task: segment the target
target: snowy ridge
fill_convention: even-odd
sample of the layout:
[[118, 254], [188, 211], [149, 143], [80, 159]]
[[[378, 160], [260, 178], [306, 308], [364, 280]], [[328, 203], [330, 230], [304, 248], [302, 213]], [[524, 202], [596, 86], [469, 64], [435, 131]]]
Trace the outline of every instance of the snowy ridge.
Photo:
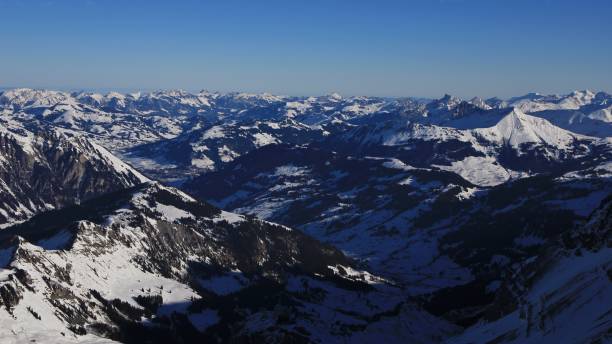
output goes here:
[[105, 94], [82, 92], [71, 93], [28, 89], [2, 91], [0, 98], [1, 117], [8, 121], [35, 121], [78, 131], [155, 178], [179, 182], [199, 173], [214, 170], [244, 154], [269, 144], [299, 144], [328, 141], [335, 138], [361, 145], [382, 140], [386, 145], [411, 144], [416, 141], [461, 141], [472, 145], [487, 156], [493, 156], [491, 145], [499, 146], [507, 143], [523, 155], [519, 148], [524, 144], [548, 145], [543, 155], [557, 159], [559, 154], [550, 150], [569, 148], [574, 140], [570, 137], [576, 133], [585, 136], [608, 137], [612, 135], [608, 113], [612, 97], [604, 92], [577, 91], [567, 95], [547, 96], [532, 94], [507, 100], [474, 98], [468, 101], [449, 95], [433, 100], [376, 98], [372, 97], [342, 97], [335, 94], [319, 97], [292, 97], [258, 94], [201, 92], [193, 93], [177, 90], [127, 94], [112, 92]]
[[[607, 340], [603, 331], [609, 325], [608, 292], [610, 263], [605, 226], [609, 211], [587, 217], [612, 191], [612, 124], [609, 113], [612, 96], [603, 92], [579, 91], [566, 95], [530, 94], [510, 99], [461, 99], [448, 94], [439, 99], [323, 96], [298, 97], [264, 94], [170, 91], [104, 94], [17, 89], [0, 93], [0, 319], [8, 325], [0, 335], [11, 339], [67, 342], [116, 340], [131, 343], [258, 341], [337, 342], [553, 342], [569, 337], [579, 342]], [[150, 180], [170, 182], [193, 196]]]
[[552, 96], [543, 96], [535, 94], [531, 97], [518, 98], [510, 101], [510, 105], [519, 109], [525, 112], [536, 112], [546, 110], [576, 110], [583, 106], [591, 103], [597, 95], [588, 89], [583, 91], [575, 91], [565, 96], [560, 96], [556, 95]]
[[135, 185], [150, 180], [114, 156], [102, 147], [77, 134], [58, 129], [48, 128], [35, 128], [31, 130], [17, 123], [0, 123], [0, 141], [2, 145], [0, 149], [0, 187], [2, 191], [0, 198], [0, 224], [5, 226], [11, 222], [23, 220], [39, 212], [71, 204], [115, 190]]
[[[161, 343], [169, 338], [168, 321], [190, 341], [210, 339], [224, 327], [229, 326], [234, 329], [225, 340], [243, 340], [247, 338], [300, 338], [315, 342], [371, 341], [385, 331], [388, 339], [411, 338], [417, 342], [430, 342], [456, 330], [454, 326], [431, 317], [414, 305], [407, 304], [397, 289], [383, 280], [352, 267], [352, 263], [337, 250], [324, 246], [300, 233], [255, 220], [246, 220], [185, 197], [179, 191], [156, 184], [150, 184], [84, 203], [78, 212], [66, 207], [64, 216], [56, 219], [65, 222], [72, 237], [50, 227], [29, 230], [34, 223], [28, 222], [0, 233], [9, 256], [0, 272], [0, 288], [3, 292], [0, 319], [5, 326], [0, 331], [2, 337], [42, 341], [65, 337], [64, 341], [87, 342], [97, 336], [131, 341], [137, 338]], [[253, 291], [268, 299], [278, 293], [294, 301], [290, 303], [255, 305], [234, 303]], [[397, 312], [400, 317], [418, 319], [415, 323], [398, 325], [396, 318], [385, 314]], [[336, 330], [348, 326], [359, 326], [362, 330], [354, 332]], [[296, 332], [293, 322], [304, 329]], [[295, 318], [296, 312], [307, 316]], [[210, 221], [221, 216], [221, 221]]]

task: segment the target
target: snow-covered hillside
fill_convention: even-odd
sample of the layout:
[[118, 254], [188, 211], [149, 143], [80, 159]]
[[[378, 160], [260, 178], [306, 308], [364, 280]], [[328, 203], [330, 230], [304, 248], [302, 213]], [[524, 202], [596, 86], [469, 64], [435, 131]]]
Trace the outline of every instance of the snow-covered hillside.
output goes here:
[[[529, 94], [508, 99], [462, 99], [448, 94], [438, 99], [324, 96], [299, 97], [264, 94], [170, 91], [123, 94], [14, 89], [0, 92], [0, 307], [0, 337], [16, 342], [179, 342], [420, 342], [555, 342], [568, 338], [578, 342], [609, 341], [609, 249], [609, 202], [597, 207], [612, 194], [612, 96], [604, 92], [576, 91], [566, 95]], [[165, 186], [151, 180], [171, 183], [195, 197]]]
[[490, 309], [488, 318], [471, 327], [458, 337], [450, 339], [448, 343], [477, 343], [494, 341], [498, 343], [587, 343], [606, 342], [610, 340], [612, 301], [611, 274], [612, 268], [612, 198], [608, 198], [591, 216], [584, 227], [566, 231], [562, 242], [549, 248], [544, 254], [516, 266], [498, 293], [497, 301]]
[[39, 342], [89, 341], [94, 336], [132, 343], [200, 342], [205, 341], [302, 341], [326, 343], [342, 343], [348, 341], [371, 342], [377, 337], [396, 342], [403, 340], [419, 343], [438, 341], [457, 330], [455, 326], [431, 316], [406, 300], [400, 289], [380, 278], [359, 269], [339, 251], [289, 228], [222, 211], [194, 200], [178, 190], [151, 183], [109, 194], [62, 210], [41, 214], [24, 223], [1, 231], [0, 304], [0, 337]]
[[[258, 94], [170, 91], [124, 94], [113, 92], [106, 94], [17, 89], [0, 92], [0, 111], [3, 117], [21, 121], [35, 121], [78, 131], [157, 178], [179, 181], [195, 174], [217, 169], [239, 156], [268, 144], [303, 144], [313, 141], [334, 143], [339, 140], [352, 146], [380, 140], [388, 146], [409, 140], [432, 141], [458, 141], [474, 145], [479, 151], [492, 149], [488, 146], [506, 142], [516, 148], [526, 143], [551, 146], [539, 154], [547, 159], [556, 154], [552, 150], [567, 147], [577, 135], [603, 138], [612, 136], [612, 126], [608, 114], [612, 97], [604, 92], [578, 91], [562, 96], [545, 96], [533, 94], [504, 101], [496, 99], [483, 100], [477, 97], [467, 101], [448, 95], [432, 101], [367, 97], [342, 97], [337, 94], [318, 97], [289, 97]], [[547, 120], [540, 121], [532, 116]]]
[[64, 130], [60, 128], [31, 126], [10, 120], [0, 122], [0, 187], [3, 191], [0, 195], [0, 227], [15, 221], [24, 220], [41, 211], [65, 206], [113, 191], [148, 181], [146, 177], [113, 155], [105, 148], [91, 141], [79, 134]]

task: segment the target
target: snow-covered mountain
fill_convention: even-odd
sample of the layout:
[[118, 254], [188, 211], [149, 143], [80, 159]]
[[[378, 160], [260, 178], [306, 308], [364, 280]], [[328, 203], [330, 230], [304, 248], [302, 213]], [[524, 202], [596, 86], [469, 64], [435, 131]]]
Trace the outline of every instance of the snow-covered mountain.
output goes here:
[[[555, 342], [568, 334], [558, 329], [568, 322], [576, 323], [575, 341], [609, 340], [601, 329], [611, 322], [609, 310], [594, 304], [607, 303], [609, 251], [587, 243], [610, 240], [591, 224], [607, 222], [612, 182], [612, 96], [604, 92], [578, 91], [565, 95], [530, 94], [509, 99], [461, 99], [448, 94], [438, 99], [327, 96], [295, 97], [260, 94], [170, 91], [124, 94], [17, 89], [0, 92], [0, 218], [5, 228], [0, 231], [0, 314], [6, 335], [18, 342], [26, 340], [69, 342], [117, 340], [127, 342], [271, 341], [276, 342], [487, 342]], [[169, 182], [199, 199], [162, 185], [150, 180]]]
[[523, 111], [548, 120], [555, 125], [568, 130], [585, 135], [600, 137], [608, 137], [612, 136], [608, 123], [610, 123], [610, 107], [612, 104], [612, 96], [603, 92], [595, 93], [586, 89], [586, 91], [577, 91], [565, 96], [542, 96], [518, 98], [509, 102], [507, 105], [521, 109]]
[[397, 287], [384, 280], [359, 269], [339, 251], [286, 227], [226, 212], [196, 201], [178, 190], [151, 183], [116, 192], [70, 207], [38, 215], [28, 221], [1, 231], [0, 309], [1, 337], [30, 342], [72, 342], [77, 339], [87, 341], [99, 337], [130, 343], [261, 341], [282, 342], [286, 341], [338, 343], [349, 341], [370, 342], [381, 337], [394, 342], [405, 340], [417, 343], [437, 341], [456, 330], [455, 326], [431, 316], [406, 299]]
[[[504, 101], [475, 98], [467, 101], [448, 95], [432, 101], [367, 97], [342, 97], [336, 94], [319, 97], [290, 97], [236, 93], [223, 94], [203, 91], [194, 94], [183, 91], [161, 91], [149, 93], [120, 94], [72, 93], [25, 89], [14, 89], [0, 93], [0, 109], [2, 116], [21, 121], [37, 121], [81, 132], [99, 144], [106, 147], [157, 178], [172, 180], [215, 169], [239, 156], [270, 143], [301, 144], [316, 141], [331, 140], [339, 136], [353, 145], [356, 140], [361, 145], [374, 139], [383, 140], [385, 145], [407, 138], [429, 141], [458, 141], [470, 144], [482, 139], [498, 146], [504, 140], [513, 145], [538, 143], [555, 149], [558, 142], [565, 149], [570, 136], [612, 137], [612, 124], [609, 113], [612, 96], [602, 92], [577, 91], [565, 96], [544, 96], [533, 94]], [[546, 159], [557, 153], [548, 149], [540, 154]], [[480, 129], [495, 127], [490, 133]], [[515, 114], [503, 121], [507, 114]]]
[[137, 167], [142, 169], [152, 175], [164, 180], [181, 179], [190, 174], [196, 176], [203, 172], [215, 170], [241, 156], [265, 146], [284, 143], [299, 145], [314, 141], [320, 141], [327, 133], [319, 128], [312, 128], [289, 118], [279, 121], [254, 120], [250, 121], [233, 121], [195, 128], [174, 139], [155, 142], [138, 146], [124, 153], [125, 158], [130, 160]]
[[[270, 146], [237, 159], [221, 170], [203, 175], [182, 186], [202, 199], [209, 199], [219, 206], [292, 226], [340, 248], [350, 255], [364, 262], [371, 271], [404, 285], [410, 295], [422, 295], [430, 311], [458, 320], [466, 317], [455, 314], [466, 305], [456, 305], [445, 297], [460, 298], [464, 285], [474, 289], [472, 296], [482, 295], [471, 308], [485, 306], [495, 289], [486, 287], [502, 277], [503, 269], [531, 256], [545, 243], [556, 238], [563, 230], [584, 219], [612, 190], [609, 156], [592, 165], [583, 164], [583, 170], [522, 178], [493, 187], [477, 186], [451, 171], [411, 166], [395, 158], [355, 158], [313, 147]], [[471, 168], [476, 170], [479, 166], [477, 162]]]
[[431, 116], [423, 117], [419, 114], [399, 117], [384, 114], [378, 115], [378, 119], [364, 124], [346, 127], [330, 136], [322, 146], [329, 146], [344, 154], [366, 156], [393, 157], [413, 166], [446, 170], [456, 173], [476, 185], [483, 186], [497, 185], [509, 180], [538, 173], [548, 173], [574, 166], [579, 162], [587, 163], [603, 152], [609, 152], [610, 146], [609, 139], [592, 138], [562, 129], [541, 118], [525, 114], [517, 109], [483, 110], [460, 116]]
[[26, 126], [19, 122], [0, 120], [0, 187], [3, 191], [0, 195], [0, 226], [5, 226], [9, 223], [26, 219], [39, 212], [72, 204], [113, 191], [136, 185], [148, 180], [147, 178], [113, 155], [105, 148], [77, 134], [57, 128]]
[[586, 105], [591, 104], [596, 96], [596, 94], [589, 90], [585, 90], [583, 91], [575, 91], [570, 94], [562, 96], [556, 95], [545, 96], [535, 93], [520, 97], [516, 97], [509, 100], [508, 104], [521, 110], [527, 112], [536, 112], [546, 110], [577, 110]]

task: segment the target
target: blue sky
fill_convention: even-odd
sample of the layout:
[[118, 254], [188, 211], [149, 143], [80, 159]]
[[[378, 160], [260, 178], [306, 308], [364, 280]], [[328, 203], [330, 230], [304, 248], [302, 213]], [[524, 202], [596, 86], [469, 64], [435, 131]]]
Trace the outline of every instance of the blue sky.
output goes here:
[[481, 0], [378, 0], [374, 1], [306, 0], [145, 1], [83, 0], [0, 0], [0, 86], [98, 90], [170, 89], [271, 92], [292, 95], [322, 94], [337, 91], [345, 95], [416, 96], [436, 97], [446, 93], [462, 96], [510, 96], [529, 92], [562, 93], [577, 89], [612, 90], [612, 1], [602, 0]]

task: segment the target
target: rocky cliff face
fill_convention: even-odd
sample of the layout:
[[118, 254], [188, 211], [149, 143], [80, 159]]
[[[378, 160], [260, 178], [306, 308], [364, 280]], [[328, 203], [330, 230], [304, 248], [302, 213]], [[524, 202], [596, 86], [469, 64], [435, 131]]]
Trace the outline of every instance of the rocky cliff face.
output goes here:
[[[603, 342], [610, 339], [610, 208], [608, 196], [612, 191], [612, 145], [608, 94], [579, 91], [565, 96], [529, 95], [504, 101], [473, 99], [467, 102], [449, 95], [437, 100], [360, 97], [280, 97], [264, 95], [169, 92], [123, 95], [52, 92], [20, 89], [0, 93], [0, 323], [0, 338], [21, 342], [207, 342], [439, 342], [444, 340], [461, 343], [486, 342]], [[152, 177], [172, 182], [197, 197], [241, 216], [198, 202], [179, 191], [153, 183], [105, 149], [121, 155]]]
[[117, 192], [67, 208], [37, 215], [28, 221], [0, 232], [2, 267], [0, 278], [0, 304], [1, 336], [40, 341], [61, 339], [82, 340], [99, 336], [128, 343], [209, 342], [243, 341], [254, 342], [370, 342], [377, 338], [427, 343], [440, 340], [456, 328], [420, 310], [402, 295], [401, 290], [389, 282], [361, 270], [338, 250], [288, 228], [226, 212], [197, 201], [174, 189], [155, 184], [146, 185]]
[[456, 343], [492, 342], [499, 343], [556, 343], [561, 342], [584, 343], [603, 343], [612, 339], [610, 314], [612, 310], [612, 198], [608, 197], [596, 211], [591, 215], [585, 225], [566, 231], [558, 243], [550, 245], [536, 257], [513, 266], [502, 286], [496, 294], [495, 302], [489, 307], [483, 320], [448, 342]]
[[51, 128], [39, 127], [30, 128], [5, 122], [0, 124], [0, 185], [2, 189], [0, 196], [0, 225], [22, 220], [41, 211], [66, 206], [109, 192], [138, 184], [148, 179], [112, 155], [104, 148], [76, 134]]

